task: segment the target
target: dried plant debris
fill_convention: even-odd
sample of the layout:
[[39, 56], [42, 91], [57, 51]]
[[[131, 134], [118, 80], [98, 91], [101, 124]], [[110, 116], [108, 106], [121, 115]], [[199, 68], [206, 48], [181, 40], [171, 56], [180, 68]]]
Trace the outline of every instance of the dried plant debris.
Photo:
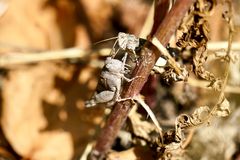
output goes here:
[[225, 98], [224, 98], [221, 103], [216, 106], [212, 112], [213, 115], [219, 117], [225, 117], [229, 115], [230, 113], [230, 106], [229, 101]]
[[222, 159], [220, 160], [226, 159], [224, 160], [230, 159], [236, 159], [236, 157], [234, 158], [234, 154], [235, 154], [239, 151], [238, 146], [240, 142], [240, 120], [240, 112], [239, 105], [234, 112], [228, 118], [220, 119], [216, 119], [216, 120], [212, 122], [210, 126], [204, 126], [200, 128], [196, 129], [195, 133], [189, 146], [186, 153], [188, 155], [189, 159]]
[[197, 107], [191, 115], [189, 114], [181, 114], [176, 118], [175, 123], [175, 129], [171, 129], [166, 131], [164, 134], [163, 139], [164, 139], [164, 143], [158, 146], [161, 150], [162, 151], [157, 150], [158, 156], [161, 159], [190, 159], [186, 153], [187, 153], [185, 149], [188, 144], [191, 143], [191, 140], [195, 129], [199, 126], [205, 126], [202, 124], [209, 125], [210, 121], [211, 118], [216, 117], [225, 117], [229, 115], [230, 113], [230, 105], [227, 99], [223, 98], [220, 102], [220, 103], [215, 105], [212, 109], [208, 106], [203, 106]]
[[175, 53], [179, 51], [178, 50], [177, 48], [175, 49], [171, 47], [167, 46], [167, 48], [166, 48], [154, 37], [152, 41], [152, 42], [159, 50], [163, 55], [159, 57], [153, 68], [153, 71], [161, 76], [164, 81], [168, 83], [172, 82], [181, 81], [186, 81], [189, 75], [189, 74], [185, 66], [181, 66], [181, 63], [177, 62], [177, 57], [176, 57], [178, 53]]
[[174, 70], [172, 67], [166, 67], [163, 69], [165, 69], [163, 73], [160, 75], [163, 80], [168, 84], [172, 84], [170, 83], [180, 81], [186, 80], [187, 80], [187, 79], [189, 75], [189, 74], [186, 68], [184, 67], [181, 68], [181, 75], [178, 75]]
[[[225, 117], [229, 115], [230, 113], [230, 105], [227, 99], [225, 98], [221, 103], [216, 105], [216, 107], [213, 107], [212, 111], [208, 106], [202, 106], [196, 109], [191, 116], [187, 115], [188, 114], [183, 114], [179, 116], [178, 117], [176, 120], [176, 132], [179, 133], [181, 132], [178, 130], [185, 129], [191, 127], [197, 126], [208, 122], [212, 116], [221, 117]], [[180, 140], [181, 138], [181, 134], [179, 134]]]
[[134, 136], [138, 138], [142, 139], [146, 141], [151, 142], [155, 141], [154, 139], [153, 141], [153, 136], [151, 136], [151, 133], [158, 133], [158, 131], [155, 126], [151, 123], [147, 121], [144, 121], [142, 115], [136, 112], [137, 107], [136, 109], [136, 107], [132, 109], [129, 115], [129, 119], [131, 123], [131, 126]]
[[[182, 55], [183, 58], [185, 62], [188, 62], [193, 63], [193, 70], [196, 75], [206, 80], [210, 81], [210, 85], [208, 85], [216, 90], [220, 90], [221, 86], [221, 80], [220, 80], [214, 76], [214, 74], [208, 71], [204, 68], [204, 65], [208, 57], [207, 51], [207, 43], [209, 40], [209, 34], [210, 30], [209, 28], [209, 24], [206, 18], [207, 16], [211, 15], [211, 11], [212, 12], [215, 5], [215, 1], [211, 0], [198, 0], [195, 4], [190, 11], [189, 15], [185, 18], [178, 31], [178, 35], [179, 37], [176, 44], [181, 50], [183, 54]], [[190, 52], [190, 55], [188, 55], [188, 52]]]
[[[229, 102], [225, 98], [215, 109], [215, 106], [212, 110], [207, 106], [201, 106], [196, 109], [195, 110], [192, 115], [184, 114], [179, 115], [176, 119], [175, 126], [175, 130], [170, 130], [166, 131], [163, 137], [163, 143], [160, 141], [159, 136], [154, 136], [157, 132], [156, 127], [152, 124], [147, 121], [142, 120], [142, 116], [136, 112], [136, 108], [132, 110], [129, 116], [130, 121], [133, 135], [133, 143], [144, 145], [149, 144], [154, 151], [155, 149], [155, 156], [159, 158], [168, 159], [183, 159], [187, 158], [185, 154], [184, 147], [187, 140], [186, 140], [185, 136], [189, 129], [192, 129], [200, 125], [204, 124], [208, 124], [210, 119], [212, 116], [219, 117], [219, 116], [224, 117], [229, 115], [230, 111], [229, 106]], [[187, 134], [191, 134], [191, 132]]]

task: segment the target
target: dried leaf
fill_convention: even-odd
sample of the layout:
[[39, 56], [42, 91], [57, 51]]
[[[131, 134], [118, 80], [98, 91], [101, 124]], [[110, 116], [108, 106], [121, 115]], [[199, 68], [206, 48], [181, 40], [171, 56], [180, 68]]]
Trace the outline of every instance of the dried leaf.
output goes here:
[[50, 160], [55, 159], [68, 160], [72, 158], [73, 152], [73, 143], [71, 135], [69, 132], [57, 131], [52, 131], [50, 132], [45, 132], [41, 134], [38, 138], [38, 140], [34, 145], [35, 150], [31, 152], [31, 159], [38, 160]]
[[46, 2], [45, 0], [36, 0], [35, 3], [31, 3], [31, 1], [27, 0], [23, 0], [19, 1], [5, 1], [6, 5], [9, 5], [7, 12], [1, 17], [0, 41], [3, 46], [12, 46], [12, 48], [16, 47], [20, 47], [26, 49], [41, 50], [50, 49], [57, 49], [62, 48], [61, 32], [58, 28], [58, 25], [55, 19], [56, 15], [53, 8], [45, 8], [44, 6]]
[[217, 107], [215, 111], [213, 111], [213, 115], [214, 115], [218, 117], [225, 117], [229, 115], [230, 113], [230, 105], [229, 101], [225, 98]]
[[202, 106], [198, 108], [197, 108], [191, 116], [186, 114], [182, 114], [177, 117], [176, 120], [175, 124], [176, 136], [176, 140], [178, 141], [182, 141], [184, 139], [184, 135], [183, 130], [191, 127], [199, 125], [205, 122], [208, 116], [209, 116], [210, 110], [208, 106]]
[[[92, 78], [87, 75], [86, 72], [90, 74], [91, 72], [89, 68], [82, 68], [80, 73], [72, 68], [72, 66], [65, 66], [62, 68], [57, 65], [50, 63], [43, 63], [36, 65], [32, 65], [31, 68], [26, 68], [28, 67], [8, 72], [8, 78], [3, 80], [2, 97], [3, 101], [2, 108], [1, 126], [3, 130], [4, 134], [16, 153], [17, 153], [24, 158], [31, 159], [43, 159], [47, 160], [52, 159], [71, 159], [73, 155], [73, 145], [75, 148], [75, 154], [80, 154], [84, 146], [95, 132], [95, 125], [101, 123], [101, 117], [96, 115], [103, 113], [103, 108], [98, 108], [90, 110], [83, 110], [84, 104], [82, 99], [87, 97], [86, 93], [89, 93], [88, 86], [93, 83], [88, 79]], [[73, 74], [76, 75], [72, 81]]]
[[206, 51], [207, 47], [206, 48], [208, 40], [209, 42], [210, 32], [209, 25], [207, 20], [206, 17], [209, 16], [212, 11], [213, 7], [215, 6], [215, 2], [212, 1], [198, 0], [194, 5], [190, 13], [185, 19], [179, 29], [179, 35], [181, 35], [176, 44], [182, 49], [182, 51], [190, 52], [191, 56], [187, 56], [190, 63], [193, 62], [193, 70], [196, 75], [202, 78], [211, 82], [211, 83], [217, 80], [214, 75], [214, 74], [208, 71], [204, 68], [204, 65], [208, 57], [208, 55]]
[[142, 115], [136, 112], [136, 108], [134, 109], [132, 109], [129, 115], [129, 119], [130, 119], [132, 126], [131, 124], [134, 133], [136, 136], [144, 138], [146, 140], [151, 141], [151, 138], [150, 133], [152, 132], [156, 132], [156, 128], [153, 124], [146, 121], [143, 121], [142, 119]]
[[202, 107], [198, 107], [194, 112], [192, 115], [192, 123], [196, 124], [200, 124], [201, 123], [206, 119], [210, 112], [210, 110], [208, 106], [200, 106]]
[[[53, 72], [54, 68], [52, 65], [44, 65], [48, 68], [42, 67], [38, 67], [23, 71], [21, 70], [9, 72], [9, 79], [5, 79], [3, 87], [3, 100], [4, 98], [3, 106], [1, 124], [2, 122], [2, 129], [8, 140], [18, 154], [25, 157], [30, 155], [34, 147], [34, 143], [38, 140], [40, 134], [40, 130], [47, 126], [47, 122], [44, 117], [41, 105], [41, 97], [47, 94], [51, 85], [53, 76]], [[47, 68], [48, 72], [45, 72]]]
[[177, 124], [178, 124], [180, 128], [185, 128], [189, 126], [191, 122], [190, 119], [192, 118], [188, 115], [186, 114], [182, 114], [178, 116], [177, 119]]
[[167, 149], [165, 150], [163, 155], [162, 156], [163, 160], [164, 159], [171, 160], [169, 159], [178, 160], [185, 160], [185, 158], [183, 154], [184, 150], [181, 147], [181, 143], [175, 143], [175, 142], [168, 144], [165, 148]]
[[184, 138], [183, 129], [187, 129], [185, 128], [192, 126], [191, 121], [191, 117], [189, 115], [185, 114], [183, 114], [179, 115], [176, 119], [175, 124], [175, 128], [176, 132], [175, 141], [179, 142], [183, 140]]

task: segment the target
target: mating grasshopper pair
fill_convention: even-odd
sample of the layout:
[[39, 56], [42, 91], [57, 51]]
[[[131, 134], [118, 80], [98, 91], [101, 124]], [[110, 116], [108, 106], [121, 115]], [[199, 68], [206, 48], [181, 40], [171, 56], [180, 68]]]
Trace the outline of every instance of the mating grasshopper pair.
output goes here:
[[[126, 80], [128, 82], [136, 78], [137, 77], [130, 79], [125, 76], [125, 75], [129, 73], [128, 65], [126, 63], [127, 57], [129, 53], [133, 53], [135, 57], [136, 63], [138, 63], [138, 62], [135, 50], [139, 47], [140, 47], [140, 41], [141, 39], [131, 34], [127, 34], [122, 32], [120, 32], [114, 45], [110, 55], [105, 61], [105, 64], [101, 72], [100, 79], [96, 90], [94, 94], [91, 99], [85, 102], [85, 106], [87, 107], [91, 107], [96, 105], [102, 103], [106, 104], [107, 106], [111, 106], [117, 101], [121, 101], [120, 93], [121, 93], [122, 88], [123, 80]], [[121, 50], [125, 52], [125, 53], [121, 60], [115, 58], [116, 54], [120, 51], [118, 50]], [[118, 43], [118, 47], [117, 52], [115, 48], [115, 47]]]

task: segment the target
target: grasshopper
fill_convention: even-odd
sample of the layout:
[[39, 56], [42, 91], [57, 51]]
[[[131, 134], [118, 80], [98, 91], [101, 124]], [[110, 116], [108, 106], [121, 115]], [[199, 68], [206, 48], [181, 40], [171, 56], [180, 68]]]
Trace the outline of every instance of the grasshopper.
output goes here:
[[87, 107], [91, 107], [96, 105], [100, 103], [106, 103], [108, 107], [109, 106], [112, 106], [116, 101], [121, 99], [120, 96], [123, 80], [124, 79], [127, 81], [132, 81], [124, 75], [130, 71], [126, 68], [126, 62], [128, 53], [126, 52], [122, 60], [115, 59], [111, 57], [107, 57], [106, 61], [105, 59], [105, 64], [103, 68], [101, 73], [99, 82], [96, 91], [90, 100], [85, 102], [85, 106]]

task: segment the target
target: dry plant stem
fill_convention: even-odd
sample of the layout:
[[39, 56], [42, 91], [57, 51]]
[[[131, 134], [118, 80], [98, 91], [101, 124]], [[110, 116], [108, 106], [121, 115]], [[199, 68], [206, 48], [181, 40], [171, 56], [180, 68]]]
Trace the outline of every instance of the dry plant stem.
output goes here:
[[170, 11], [164, 19], [158, 28], [154, 36], [160, 41], [163, 46], [166, 46], [168, 43], [171, 37], [176, 31], [180, 24], [182, 20], [182, 19], [189, 9], [191, 5], [196, 1], [194, 0], [177, 0]]
[[155, 0], [154, 3], [154, 11], [155, 9], [154, 16], [154, 21], [151, 32], [149, 36], [152, 37], [156, 32], [156, 31], [164, 18], [168, 11], [169, 5], [170, 5], [170, 1], [168, 0]]
[[233, 15], [232, 14], [232, 5], [231, 1], [227, 0], [226, 1], [227, 5], [228, 4], [230, 16], [229, 15], [229, 20], [227, 21], [229, 29], [228, 40], [228, 44], [226, 57], [225, 59], [227, 64], [226, 65], [224, 73], [224, 80], [222, 85], [221, 92], [219, 94], [217, 103], [214, 106], [211, 111], [209, 115], [206, 119], [206, 121], [210, 121], [209, 120], [212, 116], [216, 110], [218, 106], [218, 105], [222, 103], [225, 97], [225, 87], [226, 89], [229, 74], [229, 70], [231, 61], [231, 56], [232, 46], [233, 38], [234, 28], [232, 20]]
[[[83, 50], [79, 48], [69, 48], [67, 49], [54, 51], [38, 52], [33, 52], [25, 53], [18, 52], [8, 53], [0, 56], [0, 67], [7, 67], [20, 64], [37, 63], [41, 61], [49, 61], [65, 59], [78, 58], [83, 58], [92, 54], [85, 50]], [[208, 42], [207, 46], [208, 50], [208, 51], [221, 52], [226, 52], [228, 46], [228, 42], [223, 41], [221, 42]], [[96, 54], [98, 54], [101, 56], [108, 56], [108, 55], [111, 50], [110, 48], [106, 48], [104, 49], [98, 50]], [[231, 45], [231, 50], [234, 51], [239, 52], [240, 50], [240, 43], [238, 42], [233, 42]], [[95, 66], [97, 65], [92, 65]]]
[[180, 67], [179, 67], [174, 59], [169, 53], [165, 47], [155, 38], [157, 37], [154, 37], [152, 41], [153, 44], [158, 47], [158, 48], [164, 56], [166, 56], [168, 60], [168, 62], [174, 69], [178, 75], [181, 75], [181, 71]]
[[[90, 156], [91, 159], [101, 159], [111, 147], [116, 137], [118, 132], [121, 128], [126, 119], [129, 112], [132, 107], [131, 101], [129, 99], [128, 101], [118, 102], [114, 107], [98, 139], [95, 147]], [[141, 77], [129, 83], [129, 85], [124, 86], [123, 91], [121, 97], [124, 98], [134, 97], [134, 96], [139, 94], [143, 86], [147, 80], [150, 73], [156, 61], [160, 55], [158, 50], [153, 46], [148, 43], [144, 45], [141, 51], [140, 63], [135, 69], [133, 73], [132, 77], [137, 77], [135, 76]], [[178, 27], [182, 19], [187, 12], [190, 7], [194, 2], [194, 0], [178, 0], [173, 7], [171, 11], [167, 14], [165, 18], [161, 24], [158, 28], [156, 34], [154, 35], [165, 47]], [[153, 37], [149, 37], [150, 40]]]
[[191, 143], [195, 130], [194, 128], [190, 130], [188, 135], [186, 139], [183, 143], [181, 147], [184, 149]]
[[[127, 101], [118, 102], [114, 107], [106, 123], [105, 127], [104, 127], [96, 144], [95, 148], [92, 152], [91, 159], [101, 159], [111, 147], [119, 131], [126, 119], [131, 108], [132, 108], [132, 104], [131, 100], [127, 100]], [[139, 77], [124, 86], [122, 93], [121, 98], [126, 98], [133, 97], [136, 95], [138, 95], [141, 90], [141, 89], [147, 80], [152, 68], [160, 54], [157, 48], [149, 42], [146, 41], [146, 43], [143, 47], [140, 54], [141, 56], [139, 63], [139, 64], [134, 70], [132, 78], [133, 77]]]
[[87, 51], [85, 51], [79, 48], [70, 48], [68, 49], [55, 51], [51, 51], [35, 53], [9, 53], [0, 57], [0, 67], [7, 67], [11, 65], [20, 64], [32, 63], [42, 61], [51, 60], [55, 60], [69, 58], [82, 58], [88, 55], [90, 53]]
[[[226, 51], [228, 47], [228, 43], [230, 42], [224, 41], [221, 41], [217, 42], [208, 42], [207, 45], [207, 49], [211, 51], [219, 51], [226, 52]], [[231, 50], [234, 51], [240, 51], [240, 42], [233, 42], [231, 45]]]
[[[166, 47], [171, 37], [176, 31], [180, 24], [182, 20], [182, 19], [189, 9], [191, 5], [196, 1], [194, 0], [177, 0], [172, 8], [160, 25], [157, 30], [153, 37], [149, 38], [152, 39], [154, 44], [155, 44], [156, 43], [155, 38], [162, 44], [158, 46], [160, 47], [162, 46]], [[181, 70], [180, 69], [177, 65], [175, 61], [168, 53], [164, 55], [168, 57], [169, 63], [175, 70], [179, 76], [181, 74]], [[164, 49], [160, 49], [162, 50]], [[154, 42], [155, 40], [155, 43]]]
[[226, 63], [227, 63], [224, 74], [224, 80], [221, 91], [219, 95], [218, 101], [216, 105], [215, 105], [211, 111], [211, 115], [216, 109], [218, 104], [219, 104], [224, 100], [225, 96], [225, 89], [227, 85], [228, 75], [229, 75], [229, 71], [231, 60], [231, 54], [233, 38], [234, 28], [232, 20], [233, 15], [232, 14], [232, 5], [231, 1], [226, 0], [227, 5], [228, 3], [229, 11], [229, 15], [230, 13], [228, 24], [229, 30], [228, 41], [227, 54], [225, 60], [226, 58]]
[[19, 52], [10, 52], [0, 56], [0, 67], [8, 67], [16, 65], [26, 64], [33, 63], [37, 63], [42, 61], [59, 60], [66, 59], [81, 58], [85, 58], [93, 54], [97, 54], [101, 56], [108, 56], [111, 49], [109, 48], [107, 48], [91, 52], [87, 50], [82, 50], [84, 49], [73, 47], [75, 48], [71, 48], [60, 50], [51, 51], [41, 52], [28, 52], [30, 53], [24, 52], [25, 53]]
[[[187, 83], [188, 84], [192, 87], [195, 87], [204, 89], [208, 90], [212, 90], [212, 88], [206, 86], [210, 85], [209, 84], [209, 81], [203, 80], [198, 80], [191, 77], [189, 77]], [[225, 88], [224, 92], [226, 93], [239, 94], [240, 94], [240, 87], [238, 86], [233, 86], [227, 85]]]

